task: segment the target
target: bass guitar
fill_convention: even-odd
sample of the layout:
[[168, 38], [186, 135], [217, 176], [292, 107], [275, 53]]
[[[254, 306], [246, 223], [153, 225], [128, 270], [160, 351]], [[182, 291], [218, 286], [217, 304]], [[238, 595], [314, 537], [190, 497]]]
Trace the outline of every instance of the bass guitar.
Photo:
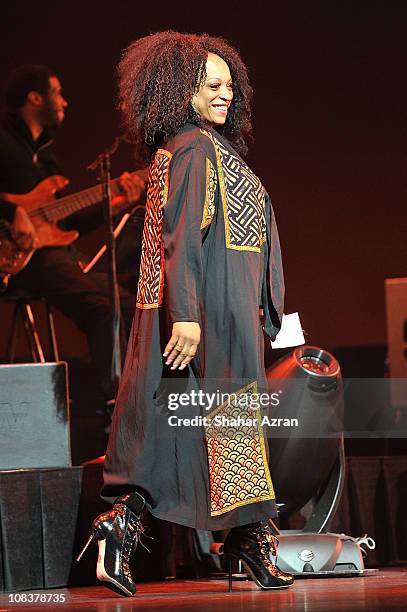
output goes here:
[[[56, 198], [56, 194], [68, 184], [68, 180], [59, 174], [43, 179], [31, 192], [24, 194], [18, 194], [0, 193], [0, 199], [11, 202], [24, 208], [36, 230], [38, 238], [38, 246], [25, 250], [21, 248], [13, 238], [13, 231], [12, 224], [0, 219], [0, 273], [3, 283], [7, 283], [9, 277], [18, 273], [26, 266], [35, 252], [44, 247], [61, 247], [70, 245], [76, 240], [79, 234], [75, 229], [67, 231], [60, 228], [57, 223], [78, 211], [94, 205], [102, 201], [102, 186], [98, 185], [64, 197]], [[120, 178], [110, 181], [112, 197], [123, 194], [120, 184]], [[140, 176], [143, 180], [147, 180], [148, 169], [142, 169], [131, 174]]]

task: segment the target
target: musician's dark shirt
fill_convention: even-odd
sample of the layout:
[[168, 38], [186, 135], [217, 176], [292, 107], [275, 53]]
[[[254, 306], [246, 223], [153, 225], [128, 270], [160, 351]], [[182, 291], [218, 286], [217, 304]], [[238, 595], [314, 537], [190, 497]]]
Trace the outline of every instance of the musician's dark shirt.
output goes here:
[[[49, 176], [60, 173], [52, 152], [52, 145], [53, 141], [48, 131], [44, 130], [38, 139], [34, 141], [30, 131], [24, 120], [17, 114], [8, 113], [0, 125], [0, 193], [10, 193], [23, 194], [32, 190], [40, 181]], [[2, 200], [0, 195], [0, 218], [11, 221], [14, 214], [14, 204]]]

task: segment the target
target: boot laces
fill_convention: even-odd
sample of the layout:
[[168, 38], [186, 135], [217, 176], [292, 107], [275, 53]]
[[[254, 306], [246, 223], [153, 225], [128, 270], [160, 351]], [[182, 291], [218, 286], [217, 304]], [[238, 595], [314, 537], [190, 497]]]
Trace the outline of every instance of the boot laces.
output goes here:
[[[278, 538], [271, 533], [270, 526], [265, 522], [261, 522], [258, 529], [258, 543], [266, 565], [271, 575], [280, 578], [284, 578], [288, 576], [281, 571], [276, 564], [277, 562]], [[275, 557], [275, 562], [272, 561], [271, 556]]]
[[263, 554], [267, 556], [270, 560], [271, 555], [277, 559], [278, 539], [271, 532], [269, 525], [265, 522], [261, 522], [258, 529], [259, 535], [259, 544]]
[[142, 539], [142, 537], [147, 538], [150, 540], [154, 540], [154, 537], [153, 537], [147, 533], [147, 531], [140, 520], [137, 528], [138, 530], [138, 536], [140, 545], [148, 552], [151, 554], [151, 550], [145, 545]]
[[122, 554], [122, 570], [125, 577], [132, 582], [132, 579], [130, 567], [130, 560], [132, 553], [139, 544], [150, 553], [152, 552], [147, 547], [142, 540], [143, 536], [152, 540], [155, 539], [146, 533], [146, 530], [139, 517], [130, 516], [127, 527], [127, 534], [129, 537], [124, 539], [124, 544]]

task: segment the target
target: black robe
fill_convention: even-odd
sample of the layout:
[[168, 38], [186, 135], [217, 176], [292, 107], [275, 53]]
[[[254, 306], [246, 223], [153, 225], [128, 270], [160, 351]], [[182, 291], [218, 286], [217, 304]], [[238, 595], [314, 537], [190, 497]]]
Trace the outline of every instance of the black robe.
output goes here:
[[[150, 169], [137, 304], [105, 460], [103, 496], [110, 500], [127, 491], [137, 489], [145, 495], [149, 511], [156, 517], [195, 528], [219, 530], [276, 516], [275, 497], [268, 467], [266, 441], [258, 418], [257, 423], [232, 427], [234, 417], [260, 417], [260, 411], [238, 406], [235, 398], [264, 389], [264, 340], [259, 308], [264, 310], [264, 331], [273, 340], [279, 331], [282, 315], [284, 288], [279, 240], [271, 202], [261, 183], [227, 141], [214, 130], [187, 125], [157, 152]], [[200, 323], [202, 335], [197, 354], [185, 371], [171, 371], [162, 355], [171, 334], [172, 322], [192, 321]], [[169, 400], [173, 393], [218, 393], [213, 407], [187, 405], [171, 411]], [[189, 418], [194, 416], [208, 417], [195, 426], [170, 426], [170, 417]], [[235, 394], [234, 401], [223, 401], [218, 392]], [[225, 421], [225, 425], [214, 425], [216, 415]]]

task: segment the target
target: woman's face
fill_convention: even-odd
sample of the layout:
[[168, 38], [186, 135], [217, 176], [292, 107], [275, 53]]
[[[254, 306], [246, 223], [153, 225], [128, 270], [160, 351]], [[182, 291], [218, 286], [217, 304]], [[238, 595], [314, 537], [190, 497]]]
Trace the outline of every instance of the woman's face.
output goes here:
[[192, 98], [191, 102], [194, 109], [202, 118], [212, 126], [223, 125], [226, 120], [229, 107], [233, 98], [232, 80], [228, 65], [222, 58], [215, 54], [209, 52], [206, 64], [206, 79], [201, 85], [198, 91]]

